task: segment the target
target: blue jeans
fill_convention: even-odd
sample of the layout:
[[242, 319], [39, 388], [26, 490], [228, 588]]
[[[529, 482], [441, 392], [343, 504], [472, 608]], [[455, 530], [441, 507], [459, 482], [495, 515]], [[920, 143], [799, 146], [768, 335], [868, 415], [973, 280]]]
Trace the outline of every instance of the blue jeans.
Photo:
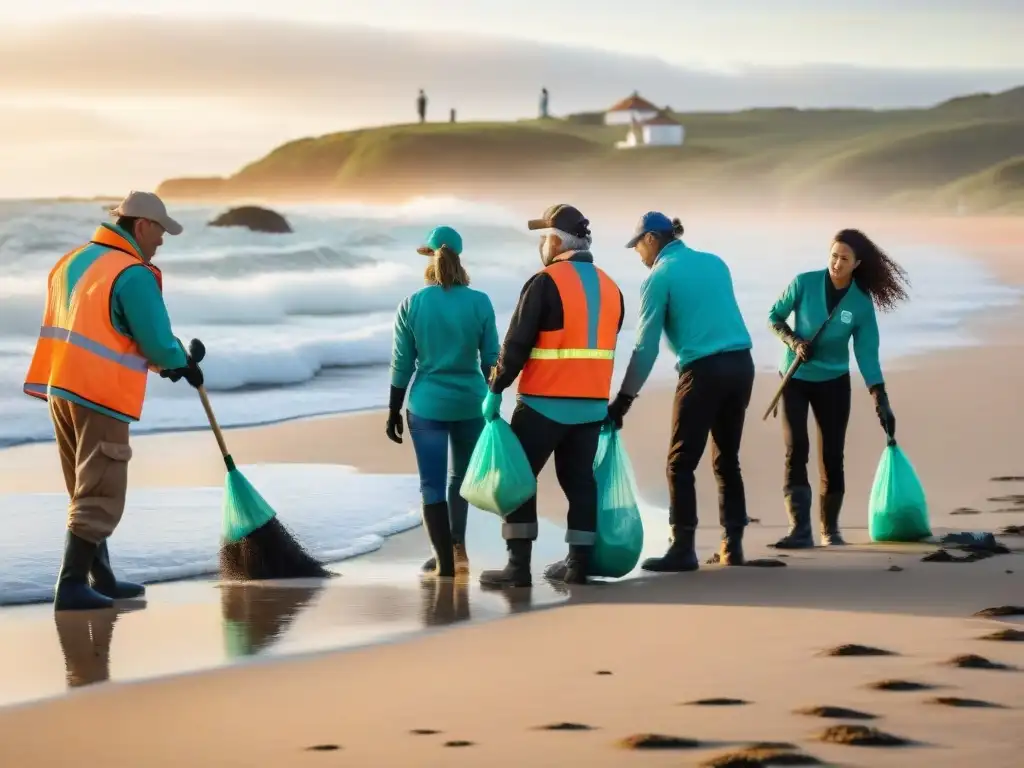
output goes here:
[[[468, 503], [460, 496], [459, 491], [471, 456], [484, 425], [483, 417], [457, 421], [440, 421], [423, 418], [407, 411], [407, 419], [419, 470], [422, 500], [424, 505], [437, 504], [447, 499], [453, 542], [465, 543]], [[449, 470], [449, 446], [451, 453], [451, 465]]]

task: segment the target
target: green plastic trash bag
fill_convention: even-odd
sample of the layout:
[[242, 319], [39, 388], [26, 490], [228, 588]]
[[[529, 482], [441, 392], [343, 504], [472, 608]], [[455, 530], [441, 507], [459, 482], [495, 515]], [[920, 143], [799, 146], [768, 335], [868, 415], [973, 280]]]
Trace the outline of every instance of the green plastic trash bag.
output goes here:
[[591, 562], [591, 576], [618, 578], [630, 573], [637, 564], [643, 547], [644, 533], [635, 490], [635, 480], [630, 462], [618, 430], [608, 424], [602, 430], [595, 459], [594, 470], [598, 488], [598, 505], [597, 536]]
[[900, 447], [893, 441], [885, 448], [878, 465], [869, 501], [869, 535], [873, 542], [914, 542], [930, 537], [931, 533], [925, 493], [914, 467]]
[[505, 517], [536, 494], [537, 486], [536, 480], [526, 455], [518, 439], [507, 422], [499, 418], [487, 423], [481, 433], [470, 459], [459, 494], [472, 506]]

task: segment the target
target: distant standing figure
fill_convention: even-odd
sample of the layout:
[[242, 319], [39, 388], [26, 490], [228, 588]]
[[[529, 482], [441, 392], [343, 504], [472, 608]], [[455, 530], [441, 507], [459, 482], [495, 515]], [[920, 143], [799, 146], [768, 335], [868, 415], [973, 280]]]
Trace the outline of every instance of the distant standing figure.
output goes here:
[[545, 86], [541, 91], [540, 104], [540, 119], [546, 119], [549, 117], [549, 93]]
[[426, 118], [427, 98], [423, 89], [420, 89], [417, 100], [417, 110], [420, 124], [424, 123]]
[[678, 382], [675, 393], [668, 460], [670, 546], [664, 556], [645, 559], [642, 569], [657, 572], [696, 571], [699, 567], [694, 545], [698, 521], [695, 474], [711, 436], [713, 469], [719, 491], [719, 520], [724, 532], [718, 557], [723, 565], [744, 565], [742, 541], [747, 519], [745, 493], [739, 458], [745, 418], [755, 377], [751, 338], [739, 309], [730, 270], [725, 261], [715, 254], [691, 249], [681, 239], [684, 229], [682, 223], [657, 211], [643, 215], [626, 247], [635, 248], [650, 274], [642, 286], [635, 347], [617, 397], [609, 407], [609, 416], [617, 428], [648, 377], [657, 358], [663, 332], [677, 359]]
[[[784, 388], [781, 401], [786, 455], [784, 493], [790, 528], [788, 534], [772, 546], [783, 550], [814, 547], [810, 519], [812, 495], [807, 473], [809, 455], [808, 412], [813, 412], [818, 427], [820, 452], [820, 499], [819, 521], [823, 546], [845, 544], [837, 524], [845, 493], [844, 448], [851, 407], [851, 382], [849, 370], [849, 348], [851, 336], [859, 370], [875, 401], [876, 412], [885, 432], [894, 438], [896, 421], [889, 405], [879, 360], [879, 335], [874, 307], [888, 311], [907, 297], [905, 271], [859, 230], [845, 229], [834, 236], [827, 269], [799, 274], [780, 296], [769, 312], [769, 325], [786, 346], [779, 370], [785, 373], [797, 357], [804, 361]], [[822, 329], [811, 345], [805, 341]], [[795, 316], [793, 328], [786, 322], [791, 314]]]
[[[457, 230], [444, 226], [433, 229], [418, 252], [431, 258], [425, 272], [425, 286], [401, 303], [395, 316], [392, 376], [386, 434], [390, 440], [401, 444], [403, 429], [401, 409], [411, 380], [407, 416], [420, 476], [424, 524], [435, 555], [422, 566], [429, 575], [452, 578], [456, 570], [469, 571], [465, 540], [468, 505], [459, 492], [472, 452], [484, 425], [481, 410], [491, 369], [498, 360], [499, 346], [494, 309], [487, 295], [469, 287], [469, 277], [461, 263], [462, 239]], [[449, 446], [452, 459], [448, 468]]]
[[450, 123], [455, 123], [456, 121], [456, 112], [455, 108], [451, 108], [450, 111]]

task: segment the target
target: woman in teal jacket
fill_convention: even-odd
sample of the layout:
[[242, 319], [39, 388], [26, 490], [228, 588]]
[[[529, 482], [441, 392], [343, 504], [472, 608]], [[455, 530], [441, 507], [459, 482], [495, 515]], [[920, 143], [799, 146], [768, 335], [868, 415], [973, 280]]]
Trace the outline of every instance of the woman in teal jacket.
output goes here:
[[[456, 570], [469, 571], [465, 540], [468, 505], [459, 492], [468, 463], [484, 424], [481, 407], [487, 392], [486, 380], [500, 353], [493, 305], [486, 294], [469, 288], [469, 277], [461, 263], [462, 237], [451, 227], [435, 227], [418, 252], [431, 258], [425, 273], [426, 286], [404, 300], [397, 310], [394, 327], [391, 388], [386, 435], [393, 441], [401, 444], [404, 430], [401, 409], [411, 380], [407, 416], [420, 476], [424, 524], [435, 555], [424, 564], [424, 571], [440, 577], [453, 577]], [[449, 445], [451, 452], [451, 471], [448, 467]]]
[[[796, 358], [802, 363], [783, 390], [782, 404], [786, 459], [784, 492], [790, 527], [788, 534], [772, 546], [785, 550], [814, 547], [810, 519], [812, 495], [807, 473], [809, 455], [808, 412], [813, 412], [819, 430], [820, 470], [819, 521], [823, 546], [844, 544], [838, 522], [845, 492], [844, 450], [851, 405], [850, 338], [861, 375], [874, 398], [877, 417], [888, 436], [895, 436], [895, 419], [888, 401], [879, 360], [879, 337], [875, 308], [887, 312], [906, 297], [906, 272], [862, 232], [846, 228], [835, 235], [827, 269], [799, 274], [788, 286], [769, 312], [769, 325], [786, 345], [779, 372], [786, 372]], [[793, 328], [786, 322], [792, 313], [795, 317]]]

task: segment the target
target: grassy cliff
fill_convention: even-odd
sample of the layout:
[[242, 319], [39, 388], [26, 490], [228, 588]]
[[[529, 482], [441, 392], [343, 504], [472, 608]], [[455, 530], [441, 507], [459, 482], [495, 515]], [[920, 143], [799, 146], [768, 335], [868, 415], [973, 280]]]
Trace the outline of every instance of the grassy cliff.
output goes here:
[[684, 147], [616, 150], [625, 128], [604, 126], [600, 114], [580, 114], [561, 119], [499, 123], [401, 125], [331, 134], [286, 143], [227, 178], [171, 179], [160, 186], [160, 193], [171, 198], [400, 198], [417, 194], [489, 194], [525, 188], [577, 188], [582, 184], [637, 184], [777, 203], [805, 200], [880, 206], [903, 205], [922, 209], [1014, 212], [1024, 210], [1024, 87], [1001, 93], [964, 96], [924, 110], [834, 110], [760, 109], [729, 113], [676, 113], [687, 132]]

